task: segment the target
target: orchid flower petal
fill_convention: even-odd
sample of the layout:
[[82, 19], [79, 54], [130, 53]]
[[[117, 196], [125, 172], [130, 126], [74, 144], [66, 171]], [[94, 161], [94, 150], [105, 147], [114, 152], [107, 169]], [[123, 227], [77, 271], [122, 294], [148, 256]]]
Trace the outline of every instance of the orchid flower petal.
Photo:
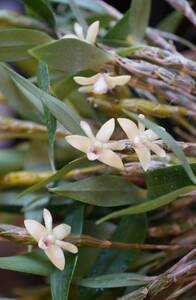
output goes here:
[[92, 142], [88, 137], [77, 135], [66, 136], [66, 141], [73, 147], [85, 153], [87, 153], [87, 151], [91, 145], [92, 143]]
[[159, 136], [154, 132], [150, 129], [146, 130], [145, 130], [144, 134], [146, 138], [150, 141], [153, 141], [159, 139]]
[[125, 169], [124, 168], [121, 158], [115, 153], [111, 150], [109, 149], [105, 149], [98, 159], [100, 161], [105, 164], [121, 170]]
[[138, 142], [137, 146], [134, 147], [134, 149], [142, 166], [142, 167], [146, 172], [149, 167], [150, 162], [151, 160], [151, 156], [150, 151], [147, 147], [142, 144], [139, 144]]
[[[138, 127], [140, 134], [143, 134], [145, 130], [145, 124], [139, 121], [138, 122]], [[146, 117], [142, 114], [139, 114], [139, 116], [142, 120], [143, 119]]]
[[79, 39], [85, 40], [84, 39], [83, 28], [82, 27], [79, 23], [75, 23], [74, 26], [74, 30]]
[[53, 264], [59, 269], [62, 271], [63, 269], [64, 271], [65, 263], [65, 259], [63, 251], [59, 246], [55, 245], [51, 245], [48, 249], [44, 250], [45, 253]]
[[100, 22], [98, 21], [96, 21], [90, 25], [87, 32], [86, 41], [91, 44], [95, 44], [96, 40], [99, 30], [99, 24]]
[[78, 91], [81, 93], [93, 93], [93, 86], [91, 85], [89, 86], [84, 86], [79, 88]]
[[78, 248], [73, 244], [68, 242], [57, 240], [56, 241], [56, 245], [65, 250], [74, 254], [78, 253]]
[[80, 124], [81, 127], [85, 133], [87, 137], [88, 137], [93, 140], [95, 139], [94, 135], [91, 128], [87, 122], [83, 121], [81, 121]]
[[110, 88], [111, 89], [112, 89], [117, 86], [121, 86], [127, 84], [129, 81], [131, 77], [132, 76], [127, 75], [113, 76], [111, 76], [107, 74], [105, 74], [106, 81], [108, 85]]
[[133, 141], [136, 136], [139, 135], [139, 131], [135, 123], [132, 121], [126, 118], [118, 118], [118, 121], [121, 127], [126, 134], [128, 138], [132, 141]]
[[51, 214], [49, 210], [48, 209], [44, 209], [43, 211], [43, 215], [45, 226], [48, 232], [51, 232], [52, 230], [52, 224], [53, 222]]
[[74, 39], [78, 39], [78, 37], [74, 34], [67, 34], [62, 37], [64, 40], [64, 38], [69, 39], [67, 38]]
[[38, 222], [34, 220], [25, 220], [24, 223], [26, 229], [29, 234], [30, 234], [38, 243], [40, 239], [47, 235], [47, 231], [45, 227], [41, 224]]
[[147, 147], [156, 154], [160, 157], [166, 157], [166, 153], [165, 150], [164, 150], [158, 145], [151, 142], [146, 142]]
[[111, 141], [113, 142], [108, 142], [107, 145], [107, 149], [115, 150], [120, 151], [124, 150], [126, 146], [125, 144], [119, 141]]
[[54, 226], [53, 232], [56, 238], [56, 239], [61, 240], [65, 238], [69, 235], [71, 231], [71, 227], [69, 225], [65, 224], [61, 224], [59, 225], [55, 227]]
[[108, 142], [110, 139], [114, 131], [115, 127], [115, 122], [114, 118], [111, 118], [111, 119], [104, 123], [99, 130], [96, 135], [96, 139], [101, 142], [104, 143]]
[[97, 74], [95, 75], [90, 77], [74, 76], [73, 78], [75, 82], [81, 85], [91, 85], [95, 83], [99, 76], [99, 74]]

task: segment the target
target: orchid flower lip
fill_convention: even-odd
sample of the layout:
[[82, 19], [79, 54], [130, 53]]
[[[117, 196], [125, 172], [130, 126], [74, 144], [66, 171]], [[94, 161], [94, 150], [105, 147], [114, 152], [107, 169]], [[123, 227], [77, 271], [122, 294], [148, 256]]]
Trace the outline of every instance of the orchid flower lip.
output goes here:
[[65, 259], [64, 255], [63, 250], [66, 250], [72, 253], [78, 253], [78, 249], [74, 244], [69, 243], [62, 240], [70, 234], [71, 228], [68, 224], [61, 224], [53, 228], [52, 227], [52, 217], [48, 209], [44, 209], [43, 214], [45, 226], [34, 220], [24, 220], [25, 227], [27, 231], [37, 242], [40, 249], [44, 250], [45, 253], [51, 261], [58, 269], [63, 270], [65, 266]]

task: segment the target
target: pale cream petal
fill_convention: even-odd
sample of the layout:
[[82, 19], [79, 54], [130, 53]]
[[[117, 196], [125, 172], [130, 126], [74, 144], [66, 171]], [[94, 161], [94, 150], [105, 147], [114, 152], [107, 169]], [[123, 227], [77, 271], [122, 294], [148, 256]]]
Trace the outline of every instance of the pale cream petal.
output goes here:
[[93, 91], [95, 94], [99, 94], [99, 95], [107, 93], [107, 92], [109, 88], [109, 87], [105, 79], [105, 75], [103, 74], [99, 74], [99, 78], [97, 80], [94, 84], [93, 87]]
[[57, 240], [56, 243], [56, 245], [60, 247], [65, 250], [74, 254], [78, 253], [78, 248], [73, 244], [68, 242]]
[[66, 224], [61, 224], [59, 225], [55, 227], [54, 226], [53, 232], [55, 236], [58, 240], [61, 240], [65, 238], [70, 234], [71, 230], [71, 226], [70, 226]]
[[107, 83], [110, 88], [111, 89], [112, 89], [117, 86], [121, 86], [127, 84], [129, 81], [131, 77], [132, 76], [127, 75], [115, 76], [111, 76], [107, 74], [105, 74], [105, 76]]
[[99, 24], [100, 22], [98, 21], [96, 21], [90, 25], [87, 32], [86, 41], [91, 44], [93, 44], [97, 41], [96, 40], [99, 30]]
[[136, 144], [138, 145], [134, 147], [134, 149], [142, 166], [142, 167], [146, 172], [149, 167], [149, 166], [151, 160], [151, 156], [150, 151], [147, 147], [142, 144]]
[[87, 153], [88, 148], [91, 146], [92, 142], [88, 137], [77, 135], [70, 135], [65, 138], [68, 143], [73, 147], [85, 153]]
[[97, 140], [103, 143], [105, 143], [109, 141], [114, 131], [115, 127], [115, 122], [114, 118], [112, 118], [110, 119], [102, 125], [98, 132], [97, 131], [96, 138]]
[[48, 232], [51, 232], [52, 230], [52, 222], [53, 222], [51, 214], [49, 210], [48, 209], [44, 209], [43, 211], [43, 215], [45, 226]]
[[89, 138], [94, 140], [95, 138], [91, 128], [87, 122], [83, 121], [82, 122], [81, 120], [80, 125], [82, 129]]
[[84, 86], [79, 88], [78, 91], [82, 93], [92, 93], [93, 91], [93, 86], [92, 85], [90, 86]]
[[40, 239], [47, 235], [47, 231], [45, 227], [41, 224], [38, 222], [34, 220], [25, 220], [24, 223], [26, 229], [29, 234], [30, 234], [38, 243]]
[[107, 145], [106, 149], [116, 150], [121, 151], [125, 149], [126, 145], [120, 141], [110, 141], [112, 142], [108, 142]]
[[150, 141], [153, 141], [159, 139], [159, 136], [154, 132], [150, 129], [146, 130], [145, 130], [144, 134], [146, 138]]
[[53, 264], [59, 269], [62, 271], [64, 270], [65, 264], [65, 259], [63, 251], [59, 246], [55, 245], [51, 245], [48, 249], [44, 250], [45, 253]]
[[121, 158], [115, 153], [111, 150], [109, 149], [105, 149], [107, 150], [104, 150], [102, 155], [98, 158], [98, 160], [105, 164], [121, 170], [125, 169], [124, 168]]
[[70, 38], [73, 39], [71, 38], [78, 39], [78, 37], [74, 34], [67, 34], [62, 37], [63, 38], [67, 38], [65, 39]]
[[164, 149], [163, 149], [158, 145], [151, 142], [146, 142], [146, 144], [151, 151], [152, 151], [160, 157], [166, 157], [166, 153]]
[[83, 30], [82, 26], [78, 23], [75, 23], [74, 26], [74, 30], [76, 34], [79, 38], [80, 39], [82, 39], [83, 41], [84, 37]]
[[121, 127], [126, 134], [127, 136], [130, 140], [134, 140], [134, 139], [138, 134], [139, 136], [139, 131], [135, 123], [132, 121], [126, 118], [119, 118], [117, 119]]
[[73, 77], [74, 81], [80, 85], [90, 85], [94, 84], [99, 77], [99, 74], [96, 74], [96, 75], [89, 77], [75, 76]]
[[[140, 134], [143, 134], [145, 130], [145, 124], [139, 121], [138, 122], [138, 126]], [[143, 119], [146, 117], [142, 114], [139, 114], [139, 116], [142, 120]]]

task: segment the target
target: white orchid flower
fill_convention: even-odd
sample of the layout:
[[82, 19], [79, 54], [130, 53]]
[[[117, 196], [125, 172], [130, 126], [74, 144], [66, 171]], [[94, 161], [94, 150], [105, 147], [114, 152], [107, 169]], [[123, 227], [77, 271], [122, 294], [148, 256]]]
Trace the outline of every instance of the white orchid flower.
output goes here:
[[74, 30], [75, 34], [68, 34], [63, 37], [64, 38], [74, 38], [79, 39], [86, 42], [90, 44], [95, 44], [96, 40], [99, 30], [99, 21], [95, 21], [95, 22], [91, 24], [88, 28], [87, 33], [85, 38], [84, 33], [82, 26], [80, 24], [76, 23], [74, 25]]
[[[144, 170], [147, 171], [147, 168], [148, 170], [151, 159], [151, 151], [158, 155], [160, 157], [164, 157], [166, 156], [166, 152], [158, 145], [154, 143], [158, 138], [159, 140], [159, 136], [156, 134], [150, 129], [145, 130], [145, 126], [142, 122], [138, 122], [138, 128], [137, 126], [134, 122], [126, 118], [118, 118], [118, 121], [121, 127], [124, 131], [131, 142], [141, 164]], [[144, 118], [143, 114], [138, 116]]]
[[90, 127], [87, 122], [81, 121], [80, 125], [84, 132], [85, 132], [86, 136], [75, 135], [71, 135], [66, 137], [67, 142], [75, 148], [87, 154], [87, 158], [90, 160], [98, 160], [105, 164], [113, 167], [119, 169], [123, 169], [124, 167], [121, 158], [117, 154], [112, 151], [115, 150], [121, 150], [125, 147], [117, 141], [109, 141], [113, 133], [115, 126], [115, 122], [113, 118], [102, 125], [95, 137]]
[[41, 248], [56, 267], [61, 270], [64, 270], [65, 264], [65, 259], [64, 254], [62, 249], [70, 252], [74, 254], [78, 252], [78, 248], [74, 245], [68, 242], [62, 241], [64, 239], [69, 235], [71, 231], [71, 227], [66, 224], [61, 224], [57, 226], [52, 229], [52, 217], [50, 211], [44, 208], [43, 215], [45, 226], [34, 220], [24, 220], [25, 227], [28, 233], [37, 241], [39, 248]]
[[81, 92], [99, 94], [105, 94], [117, 86], [121, 86], [126, 84], [130, 80], [131, 76], [128, 75], [112, 76], [106, 73], [99, 73], [91, 77], [86, 77], [76, 76], [73, 78], [77, 84], [84, 86], [79, 88], [80, 93]]

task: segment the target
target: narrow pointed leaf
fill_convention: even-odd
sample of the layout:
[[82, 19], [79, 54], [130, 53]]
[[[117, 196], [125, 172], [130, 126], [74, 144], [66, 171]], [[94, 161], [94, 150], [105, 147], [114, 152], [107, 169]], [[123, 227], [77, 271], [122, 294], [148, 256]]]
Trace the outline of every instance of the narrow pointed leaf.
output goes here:
[[40, 252], [41, 251], [37, 251], [35, 252], [34, 252], [22, 255], [6, 257], [0, 257], [0, 268], [3, 269], [33, 274], [37, 275], [46, 276], [50, 274], [54, 268], [45, 255]]
[[150, 15], [151, 7], [151, 0], [132, 0], [131, 5], [129, 19], [130, 36], [133, 44], [137, 44], [141, 43], [144, 37], [145, 32], [146, 28], [148, 25]]
[[115, 58], [110, 54], [100, 49], [95, 46], [82, 41], [77, 39], [65, 38], [60, 39], [60, 40], [50, 43], [44, 45], [30, 50], [30, 54], [39, 60], [41, 60], [50, 66], [56, 69], [64, 71], [68, 73], [77, 73], [83, 70], [92, 69], [98, 66], [111, 61]]
[[106, 216], [100, 219], [97, 223], [98, 224], [99, 224], [110, 219], [116, 218], [124, 216], [129, 215], [141, 214], [147, 212], [157, 209], [170, 203], [180, 196], [195, 190], [195, 186], [191, 185], [192, 186], [187, 186], [170, 193], [163, 196], [157, 198], [153, 200], [147, 201], [144, 203], [134, 206], [121, 210], [117, 211]]
[[106, 175], [104, 176], [100, 176], [89, 178], [82, 180], [70, 183], [66, 183], [55, 188], [49, 190], [53, 192], [72, 199], [93, 205], [108, 207], [119, 206], [127, 204], [131, 204], [138, 201], [143, 194], [143, 191], [135, 186], [127, 182], [126, 180], [119, 176], [114, 176]]
[[148, 283], [145, 276], [135, 273], [111, 273], [113, 274], [108, 274], [104, 275], [89, 277], [82, 279], [76, 279], [74, 283], [80, 286], [92, 288], [115, 288], [119, 287], [136, 286], [144, 285]]
[[18, 61], [26, 59], [31, 57], [29, 56], [28, 50], [34, 47], [48, 42], [52, 40], [50, 36], [45, 33], [41, 31], [30, 29], [25, 29], [19, 28], [21, 29], [0, 29], [0, 61], [12, 61]]
[[[45, 122], [47, 127], [48, 133], [48, 154], [51, 167], [53, 171], [55, 171], [54, 154], [54, 149], [55, 135], [57, 126], [57, 122], [55, 117], [53, 116], [48, 108], [45, 104], [43, 104], [44, 108], [44, 112]], [[48, 69], [47, 65], [41, 62], [38, 63], [37, 72], [38, 84], [39, 88], [46, 92], [47, 93], [49, 93], [49, 76]]]

